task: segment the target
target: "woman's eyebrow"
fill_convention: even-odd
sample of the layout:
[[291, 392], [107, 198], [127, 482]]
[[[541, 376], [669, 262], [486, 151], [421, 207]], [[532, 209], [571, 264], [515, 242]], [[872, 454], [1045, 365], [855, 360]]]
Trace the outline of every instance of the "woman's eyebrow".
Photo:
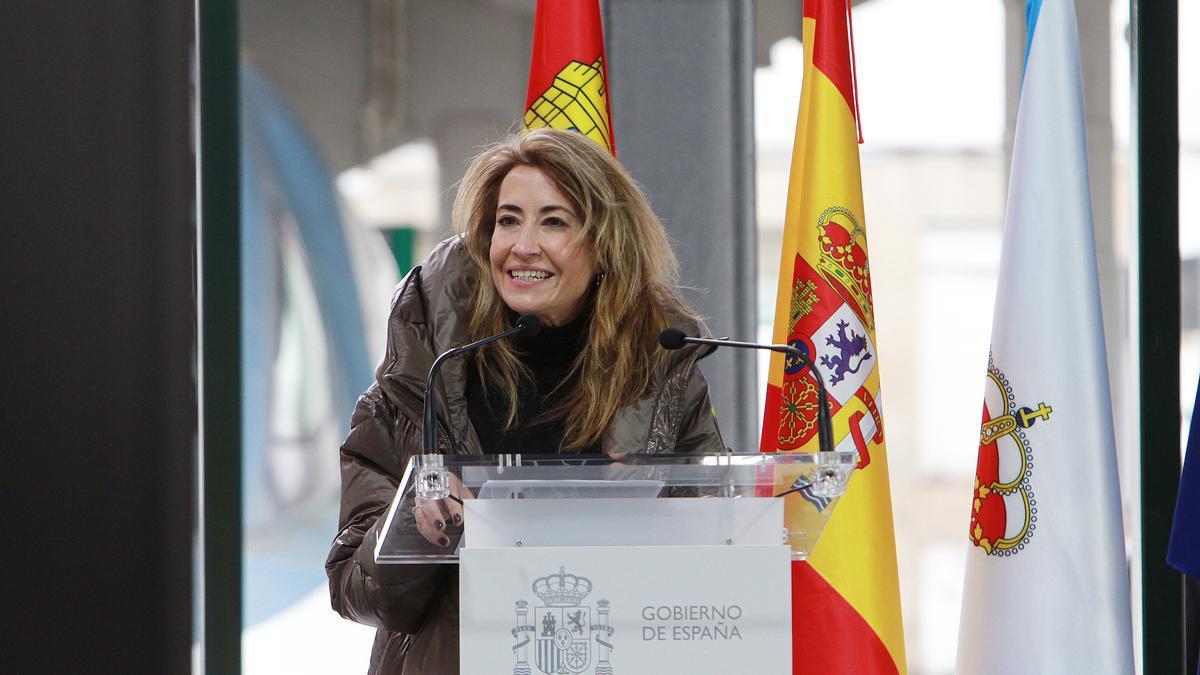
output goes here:
[[[539, 211], [539, 215], [545, 215], [552, 212], [561, 211], [569, 215], [574, 216], [575, 212], [566, 206], [553, 204], [542, 207]], [[496, 208], [497, 212], [504, 211], [510, 211], [520, 214], [525, 213], [519, 206], [512, 204], [501, 204]]]

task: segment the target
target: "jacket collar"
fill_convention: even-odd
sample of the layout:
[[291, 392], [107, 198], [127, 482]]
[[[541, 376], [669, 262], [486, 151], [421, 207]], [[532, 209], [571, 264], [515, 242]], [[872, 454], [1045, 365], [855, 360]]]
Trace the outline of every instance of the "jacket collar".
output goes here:
[[[377, 369], [377, 380], [393, 400], [423, 400], [428, 372], [438, 354], [467, 342], [468, 309], [472, 286], [477, 278], [465, 247], [458, 236], [440, 243], [423, 263], [406, 275], [393, 295], [385, 357]], [[469, 422], [465, 402], [466, 359], [454, 358], [443, 363], [438, 376], [439, 422], [447, 426], [452, 435], [453, 450], [462, 453], [479, 453], [478, 440]]]

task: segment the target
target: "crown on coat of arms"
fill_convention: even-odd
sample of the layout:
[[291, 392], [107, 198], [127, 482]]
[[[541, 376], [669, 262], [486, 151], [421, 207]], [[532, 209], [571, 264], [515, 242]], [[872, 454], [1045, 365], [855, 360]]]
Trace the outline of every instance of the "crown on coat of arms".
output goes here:
[[532, 591], [549, 607], [561, 607], [578, 606], [582, 601], [592, 590], [592, 583], [588, 578], [566, 573], [564, 567], [560, 567], [560, 572], [536, 579], [532, 584]]
[[866, 252], [866, 239], [865, 230], [849, 209], [839, 206], [828, 207], [819, 217], [817, 224], [821, 249], [818, 267], [827, 279], [843, 289], [845, 293], [839, 292], [855, 311], [868, 329], [874, 331], [870, 275]]

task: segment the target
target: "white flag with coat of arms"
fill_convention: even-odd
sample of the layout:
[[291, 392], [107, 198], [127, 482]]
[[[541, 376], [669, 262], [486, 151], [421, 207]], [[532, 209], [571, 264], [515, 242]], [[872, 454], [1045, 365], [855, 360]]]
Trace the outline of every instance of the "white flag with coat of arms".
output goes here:
[[976, 479], [971, 504], [969, 545], [959, 637], [957, 674], [970, 675], [1025, 673], [1133, 673], [1130, 598], [1090, 199], [1079, 49], [1074, 2], [1067, 0], [1027, 0], [1028, 44], [1016, 128], [982, 419]]

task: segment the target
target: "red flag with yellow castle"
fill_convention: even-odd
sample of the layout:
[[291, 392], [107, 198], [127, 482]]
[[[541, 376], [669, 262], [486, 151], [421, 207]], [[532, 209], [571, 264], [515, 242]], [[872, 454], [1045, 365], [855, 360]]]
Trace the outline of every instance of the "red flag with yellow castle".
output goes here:
[[616, 154], [608, 103], [608, 92], [603, 34], [598, 0], [543, 0], [537, 3], [530, 72], [523, 126], [527, 130], [545, 127], [577, 130]]
[[[805, 351], [828, 383], [835, 446], [858, 452], [858, 466], [808, 560], [793, 562], [793, 660], [795, 673], [905, 673], [906, 669], [887, 459], [879, 400], [880, 386], [858, 146], [857, 100], [851, 50], [849, 0], [805, 0], [803, 17], [804, 73], [790, 178], [773, 338]], [[811, 375], [799, 361], [771, 356], [761, 451], [817, 451], [817, 392]], [[789, 506], [786, 519], [798, 519], [806, 501]]]

